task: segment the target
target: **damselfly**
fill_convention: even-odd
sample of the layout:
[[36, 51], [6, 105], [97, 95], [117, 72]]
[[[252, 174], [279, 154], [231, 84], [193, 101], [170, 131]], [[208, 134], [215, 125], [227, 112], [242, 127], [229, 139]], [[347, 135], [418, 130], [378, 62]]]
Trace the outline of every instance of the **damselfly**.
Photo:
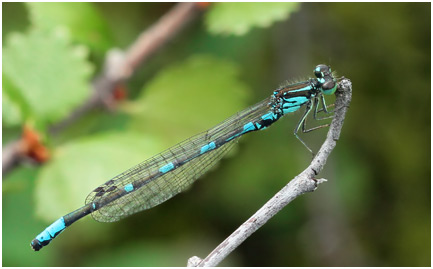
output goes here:
[[[270, 97], [236, 114], [210, 129], [184, 141], [116, 176], [95, 189], [87, 196], [84, 206], [60, 218], [48, 227], [31, 242], [32, 248], [37, 251], [48, 244], [67, 227], [90, 213], [96, 221], [111, 222], [119, 220], [127, 216], [155, 206], [164, 202], [185, 189], [208, 170], [227, 153], [240, 137], [246, 133], [265, 129], [286, 114], [299, 110], [302, 105], [307, 107], [294, 131], [295, 136], [312, 152], [311, 150], [298, 135], [300, 128], [304, 133], [328, 125], [323, 125], [307, 130], [305, 125], [308, 114], [314, 109], [314, 118], [317, 119], [317, 113], [322, 111], [328, 113], [324, 95], [330, 95], [334, 93], [337, 87], [337, 80], [333, 77], [330, 67], [323, 65], [318, 65], [314, 71], [316, 77], [303, 82], [288, 85], [276, 89]], [[320, 103], [322, 104], [322, 108], [318, 109]]]

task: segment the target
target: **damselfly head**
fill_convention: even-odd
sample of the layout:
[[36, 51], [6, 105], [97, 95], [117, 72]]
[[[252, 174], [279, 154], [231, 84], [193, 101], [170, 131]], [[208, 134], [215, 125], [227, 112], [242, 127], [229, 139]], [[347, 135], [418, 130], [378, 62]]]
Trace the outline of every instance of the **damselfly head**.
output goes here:
[[320, 65], [317, 65], [314, 71], [315, 74], [318, 79], [316, 80], [321, 84], [320, 86], [322, 93], [326, 95], [330, 95], [334, 93], [336, 91], [337, 85], [337, 81], [334, 77], [330, 67], [326, 65], [322, 64], [318, 64]]
[[326, 65], [322, 64], [318, 64], [320, 65], [317, 65], [314, 71], [316, 77], [319, 78], [323, 78], [327, 76], [332, 76], [332, 72], [330, 67]]

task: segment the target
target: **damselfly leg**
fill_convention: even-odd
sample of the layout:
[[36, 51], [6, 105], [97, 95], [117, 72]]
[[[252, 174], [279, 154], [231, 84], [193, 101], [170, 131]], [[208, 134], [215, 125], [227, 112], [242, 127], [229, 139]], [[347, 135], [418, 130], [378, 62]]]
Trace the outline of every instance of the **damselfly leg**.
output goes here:
[[[299, 137], [298, 133], [300, 128], [304, 129], [304, 125], [307, 117], [313, 108], [312, 103], [312, 101], [311, 101], [306, 104], [306, 109], [303, 115], [300, 120], [296, 126], [294, 130], [294, 134], [297, 139], [310, 151], [313, 156], [315, 155], [314, 153], [303, 140]], [[304, 130], [303, 131], [304, 133]]]
[[321, 96], [321, 100], [322, 108], [320, 109], [318, 109], [319, 104], [318, 97], [314, 98], [314, 102], [315, 110], [313, 116], [315, 120], [322, 120], [329, 119], [333, 118], [333, 115], [325, 117], [318, 117], [318, 113], [323, 112], [326, 114], [329, 114], [334, 112], [327, 109], [334, 106], [336, 104], [332, 104], [328, 106], [326, 104], [325, 98], [322, 94]]
[[328, 106], [326, 106], [325, 100], [323, 94], [321, 97], [321, 101], [322, 107], [320, 110], [318, 109], [319, 103], [319, 101], [317, 97], [312, 100], [308, 103], [307, 103], [305, 112], [296, 126], [294, 132], [295, 137], [311, 152], [314, 157], [315, 154], [305, 142], [299, 137], [298, 133], [301, 128], [302, 132], [302, 133], [306, 133], [319, 129], [330, 126], [330, 123], [317, 126], [307, 129], [306, 127], [306, 123], [308, 115], [314, 107], [314, 111], [313, 116], [315, 120], [321, 120], [333, 118], [332, 114], [331, 116], [321, 118], [317, 117], [317, 114], [322, 111], [327, 114], [334, 112], [332, 111], [328, 111], [328, 108], [334, 106], [334, 104], [332, 104]]

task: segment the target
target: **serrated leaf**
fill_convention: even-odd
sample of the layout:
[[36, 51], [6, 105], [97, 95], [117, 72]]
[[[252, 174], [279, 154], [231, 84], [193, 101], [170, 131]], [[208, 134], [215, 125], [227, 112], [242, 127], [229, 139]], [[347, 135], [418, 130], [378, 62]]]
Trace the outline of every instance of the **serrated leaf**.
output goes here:
[[209, 128], [246, 107], [247, 91], [247, 86], [238, 79], [239, 71], [236, 65], [228, 61], [202, 55], [194, 57], [182, 63], [167, 68], [159, 74], [143, 89], [142, 94], [136, 102], [132, 103], [132, 107], [136, 109], [132, 122], [134, 127], [144, 132], [154, 134], [162, 137], [171, 144], [179, 142], [183, 139]]
[[57, 148], [53, 153], [53, 159], [43, 167], [38, 177], [36, 184], [36, 213], [39, 217], [48, 221], [52, 221], [84, 205], [84, 200], [90, 192], [101, 184], [107, 181], [122, 172], [149, 158], [163, 149], [159, 140], [149, 136], [145, 136], [135, 133], [111, 133], [78, 140]]
[[291, 13], [297, 11], [299, 8], [299, 3], [284, 2], [266, 3], [261, 3], [255, 2], [253, 3], [226, 2], [222, 3], [216, 3], [206, 15], [205, 21], [208, 31], [214, 34], [224, 34], [243, 35], [245, 34], [254, 27], [268, 27], [274, 22], [287, 19]]
[[45, 32], [33, 30], [25, 34], [13, 34], [9, 36], [6, 46], [3, 50], [3, 71], [13, 87], [5, 90], [19, 97], [22, 102], [21, 107], [27, 107], [26, 111], [21, 111], [26, 120], [30, 119], [41, 125], [57, 121], [65, 117], [78, 105], [82, 103], [90, 93], [89, 86], [89, 79], [93, 68], [86, 60], [87, 53], [83, 53], [83, 49], [71, 46], [66, 36], [58, 32], [49, 34]]
[[77, 41], [85, 44], [98, 51], [103, 52], [111, 46], [113, 42], [109, 28], [106, 21], [95, 7], [93, 3], [79, 2], [30, 2], [26, 4], [29, 10], [31, 22], [37, 27], [46, 30], [51, 31], [59, 26], [67, 27], [71, 34], [73, 39]]

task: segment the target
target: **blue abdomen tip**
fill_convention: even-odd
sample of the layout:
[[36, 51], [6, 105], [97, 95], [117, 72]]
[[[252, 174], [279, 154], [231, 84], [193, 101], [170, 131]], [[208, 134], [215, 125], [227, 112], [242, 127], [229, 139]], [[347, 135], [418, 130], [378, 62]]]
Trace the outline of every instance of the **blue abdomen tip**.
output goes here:
[[34, 239], [31, 243], [32, 248], [36, 251], [40, 250], [43, 246], [48, 245], [51, 241], [53, 239], [65, 229], [66, 227], [63, 216], [49, 226]]

